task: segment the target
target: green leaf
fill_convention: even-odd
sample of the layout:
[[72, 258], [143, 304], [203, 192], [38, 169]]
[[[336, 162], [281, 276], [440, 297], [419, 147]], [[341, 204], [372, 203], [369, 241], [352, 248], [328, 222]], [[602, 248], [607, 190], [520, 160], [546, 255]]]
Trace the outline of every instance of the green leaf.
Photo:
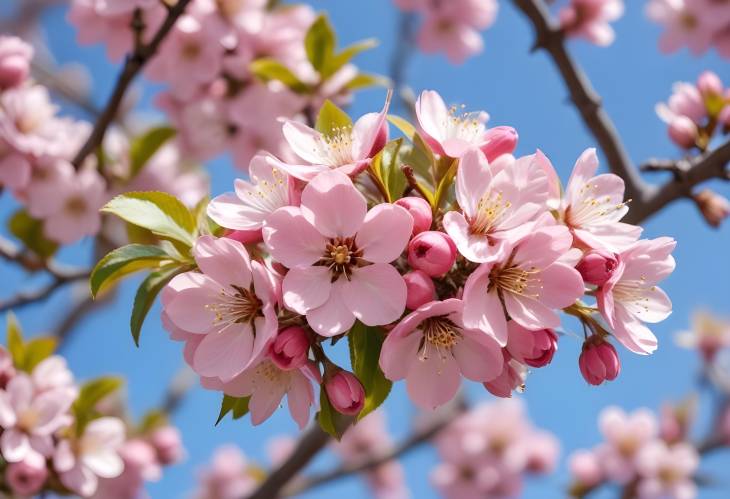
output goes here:
[[92, 297], [96, 297], [98, 293], [114, 284], [121, 278], [129, 274], [145, 268], [154, 268], [159, 266], [160, 262], [171, 259], [170, 255], [162, 249], [156, 246], [136, 244], [130, 244], [111, 251], [97, 263], [90, 276], [90, 286]]
[[327, 396], [326, 391], [323, 386], [320, 390], [320, 409], [316, 416], [316, 419], [322, 430], [334, 438], [339, 441], [344, 433], [354, 421], [354, 417], [342, 415], [333, 408]]
[[97, 378], [86, 383], [82, 386], [78, 397], [73, 405], [72, 410], [76, 419], [76, 434], [81, 435], [86, 425], [92, 420], [100, 416], [95, 409], [96, 405], [105, 398], [120, 388], [123, 384], [123, 379], [119, 377], [108, 376]]
[[264, 82], [275, 81], [280, 81], [290, 89], [296, 93], [306, 93], [309, 87], [304, 83], [287, 67], [280, 62], [272, 58], [260, 58], [255, 60], [251, 63], [249, 68], [252, 73]]
[[232, 418], [235, 420], [239, 419], [246, 415], [249, 411], [249, 403], [250, 397], [234, 397], [224, 394], [221, 405], [220, 412], [215, 424], [217, 426], [228, 413], [232, 411]]
[[9, 352], [16, 367], [22, 366], [25, 356], [25, 346], [20, 325], [14, 313], [8, 312], [6, 316], [6, 320], [7, 324], [6, 329], [6, 339]]
[[59, 246], [58, 243], [51, 241], [44, 235], [43, 226], [43, 222], [30, 216], [24, 209], [18, 211], [9, 219], [8, 224], [9, 231], [22, 242], [30, 250], [43, 259], [51, 257], [57, 250]]
[[334, 52], [336, 45], [336, 39], [334, 31], [325, 15], [320, 15], [310, 27], [305, 36], [305, 47], [307, 58], [317, 72], [322, 73], [326, 65], [334, 56]]
[[142, 435], [146, 434], [156, 429], [167, 425], [169, 421], [167, 415], [163, 410], [154, 409], [147, 412], [143, 417], [138, 427], [138, 433]]
[[393, 383], [385, 377], [379, 365], [380, 354], [385, 336], [381, 328], [367, 326], [358, 321], [348, 333], [348, 338], [352, 368], [354, 373], [361, 382], [365, 390], [365, 404], [358, 417], [359, 421], [368, 414], [378, 408], [385, 400], [389, 394]]
[[161, 126], [149, 129], [143, 134], [137, 137], [131, 142], [129, 151], [130, 161], [130, 168], [129, 179], [133, 179], [139, 173], [149, 160], [164, 144], [176, 135], [176, 129], [166, 126]]
[[345, 65], [350, 62], [352, 58], [364, 51], [372, 49], [378, 45], [378, 41], [375, 39], [367, 39], [355, 43], [347, 47], [326, 61], [320, 73], [323, 80], [330, 77]]
[[35, 367], [41, 362], [52, 355], [56, 349], [58, 341], [56, 337], [40, 337], [38, 338], [34, 338], [25, 345], [25, 349], [22, 369], [28, 372], [32, 372]]
[[344, 129], [352, 129], [352, 121], [350, 117], [330, 100], [326, 100], [320, 110], [316, 121], [315, 128], [326, 137], [335, 137], [341, 134]]
[[364, 73], [360, 73], [344, 85], [347, 90], [354, 91], [373, 86], [389, 87], [391, 83], [389, 79], [382, 76]]
[[191, 269], [190, 265], [171, 264], [163, 267], [156, 271], [149, 274], [141, 284], [136, 292], [130, 321], [130, 325], [132, 336], [136, 345], [139, 346], [139, 340], [143, 323], [158, 294], [175, 276]]
[[410, 139], [416, 134], [416, 130], [415, 126], [411, 124], [408, 120], [396, 115], [389, 114], [386, 119], [392, 124], [398, 128], [406, 137]]
[[380, 151], [376, 155], [373, 159], [371, 167], [373, 171], [378, 177], [385, 187], [388, 194], [387, 202], [393, 202], [401, 197], [407, 185], [407, 180], [403, 172], [400, 167], [400, 163], [398, 159], [400, 150], [403, 144], [403, 138], [399, 138], [390, 142]]
[[458, 163], [458, 159], [452, 159], [450, 165], [441, 179], [434, 195], [433, 207], [435, 211], [438, 209], [448, 193], [449, 189], [453, 183], [457, 171]]
[[190, 247], [194, 242], [193, 234], [195, 230], [195, 220], [186, 206], [175, 197], [167, 193], [156, 191], [148, 192], [129, 192], [115, 197], [102, 208], [103, 212], [114, 214], [130, 223], [149, 230], [156, 235], [178, 241]]

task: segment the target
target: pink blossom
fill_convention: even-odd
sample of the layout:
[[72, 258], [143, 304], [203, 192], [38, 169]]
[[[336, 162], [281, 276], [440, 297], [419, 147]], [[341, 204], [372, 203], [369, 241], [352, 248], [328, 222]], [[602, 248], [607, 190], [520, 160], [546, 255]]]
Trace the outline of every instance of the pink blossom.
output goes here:
[[619, 176], [612, 174], [595, 175], [598, 167], [598, 160], [595, 149], [590, 148], [583, 152], [577, 161], [565, 191], [565, 195], [561, 209], [563, 218], [577, 240], [590, 248], [597, 249], [605, 249], [616, 252], [625, 248], [637, 240], [643, 230], [639, 227], [618, 221], [628, 212], [628, 207], [624, 200], [624, 182]]
[[547, 474], [554, 471], [558, 463], [560, 455], [560, 444], [557, 438], [552, 434], [546, 431], [533, 431], [529, 438], [529, 443], [527, 451], [527, 461], [526, 468], [529, 472], [537, 474]]
[[380, 365], [386, 377], [392, 380], [406, 379], [408, 394], [415, 404], [424, 409], [432, 409], [451, 400], [459, 388], [462, 376], [472, 380], [482, 382], [494, 379], [502, 371], [502, 355], [496, 342], [488, 335], [481, 331], [465, 327], [462, 320], [463, 302], [454, 298], [443, 301], [434, 301], [421, 306], [401, 321], [387, 336], [380, 355]]
[[686, 348], [695, 348], [702, 354], [704, 361], [711, 362], [719, 351], [730, 346], [730, 321], [715, 316], [706, 311], [700, 310], [693, 314], [691, 326], [690, 330], [681, 332], [677, 335], [676, 340], [679, 345]]
[[512, 357], [506, 348], [502, 348], [503, 359], [502, 370], [498, 376], [492, 380], [484, 383], [484, 387], [494, 396], [505, 398], [510, 398], [515, 390], [520, 392], [524, 391], [525, 385], [524, 385], [527, 375], [527, 366]]
[[570, 4], [562, 9], [559, 14], [561, 27], [567, 35], [581, 37], [599, 46], [607, 46], [613, 42], [615, 35], [610, 23], [617, 20], [623, 15], [624, 9], [623, 0], [571, 0]]
[[419, 197], [408, 196], [397, 200], [393, 203], [404, 208], [405, 208], [413, 218], [413, 230], [412, 235], [416, 235], [430, 229], [433, 220], [431, 207], [427, 201]]
[[307, 362], [310, 344], [305, 330], [298, 326], [291, 326], [280, 331], [271, 345], [269, 355], [273, 363], [283, 370], [299, 369]]
[[[703, 5], [699, 0], [651, 0], [646, 7], [646, 12], [649, 18], [664, 26], [665, 30], [660, 39], [659, 46], [661, 51], [667, 53], [675, 52], [686, 45], [694, 55], [700, 55], [709, 49], [712, 40], [713, 30], [708, 28], [706, 21], [701, 12]], [[721, 20], [715, 17], [715, 21]]]
[[379, 113], [370, 113], [361, 117], [350, 127], [335, 129], [322, 133], [296, 121], [286, 120], [282, 128], [283, 133], [289, 145], [296, 155], [309, 164], [298, 165], [281, 162], [279, 167], [293, 176], [302, 180], [310, 181], [319, 173], [334, 169], [353, 176], [367, 168], [373, 156], [379, 151], [373, 149], [384, 124], [391, 96], [389, 91], [383, 110]]
[[38, 85], [29, 85], [3, 91], [0, 95], [0, 138], [10, 149], [23, 154], [29, 154], [40, 155], [47, 152], [54, 153], [50, 149], [53, 144], [57, 107], [52, 104], [49, 93], [45, 87]]
[[605, 472], [611, 479], [620, 483], [627, 483], [636, 473], [637, 460], [644, 447], [651, 444], [656, 438], [658, 433], [658, 423], [653, 413], [645, 409], [640, 409], [628, 414], [618, 407], [613, 406], [605, 409], [601, 412], [599, 419], [599, 427], [606, 441], [598, 450], [600, 461]]
[[583, 254], [583, 257], [575, 268], [581, 275], [585, 283], [597, 286], [602, 286], [605, 282], [609, 280], [618, 265], [618, 261], [612, 253], [600, 249], [598, 250], [591, 250]]
[[699, 465], [700, 458], [695, 448], [688, 443], [680, 443], [670, 446], [659, 439], [643, 447], [638, 457], [637, 465], [642, 477], [638, 485], [638, 498], [643, 499], [657, 499], [661, 498], [684, 499], [692, 499], [697, 496], [697, 486], [694, 480], [694, 475]]
[[339, 171], [328, 171], [318, 175], [303, 190], [300, 207], [283, 207], [268, 216], [263, 231], [265, 244], [272, 257], [290, 269], [284, 278], [282, 287], [284, 303], [293, 311], [306, 316], [309, 324], [316, 332], [324, 336], [333, 336], [347, 331], [354, 323], [356, 318], [367, 325], [385, 325], [397, 320], [405, 309], [406, 286], [398, 271], [387, 263], [396, 259], [403, 251], [412, 231], [412, 218], [407, 211], [399, 206], [388, 204], [377, 205], [368, 212], [366, 200], [346, 175]]
[[13, 493], [19, 496], [29, 497], [39, 493], [48, 476], [48, 470], [43, 460], [28, 459], [23, 461], [9, 463], [5, 471], [5, 481]]
[[213, 199], [208, 206], [208, 214], [217, 224], [230, 229], [249, 231], [260, 230], [263, 226], [266, 218], [278, 208], [293, 205], [299, 196], [295, 190], [295, 181], [277, 167], [276, 161], [272, 156], [262, 154], [253, 158], [250, 164], [249, 171], [250, 181], [236, 179], [235, 185], [236, 193], [224, 194]]
[[597, 292], [598, 306], [601, 314], [613, 330], [615, 336], [624, 346], [635, 353], [650, 354], [657, 348], [657, 338], [642, 322], [656, 323], [661, 321], [670, 315], [672, 308], [670, 299], [656, 284], [668, 276], [675, 269], [675, 262], [671, 254], [677, 243], [673, 239], [665, 237], [655, 239], [638, 241], [618, 255], [619, 266], [611, 277]]
[[182, 441], [182, 436], [179, 429], [173, 426], [167, 425], [154, 430], [149, 437], [149, 441], [155, 451], [157, 460], [164, 465], [168, 465], [176, 463], [182, 460], [185, 455], [185, 451]]
[[416, 235], [410, 242], [408, 246], [408, 262], [411, 267], [417, 270], [420, 270], [433, 277], [442, 276], [448, 272], [452, 267], [456, 259], [457, 251], [455, 244], [447, 234], [439, 231], [425, 231]]
[[10, 380], [4, 390], [0, 390], [0, 425], [4, 429], [0, 441], [0, 448], [3, 458], [9, 462], [20, 462], [26, 460], [42, 460], [50, 456], [53, 451], [53, 442], [52, 435], [58, 430], [70, 424], [71, 420], [68, 411], [75, 398], [75, 392], [64, 388], [37, 393], [32, 380], [27, 374], [19, 373]]
[[35, 366], [31, 374], [31, 378], [36, 392], [38, 393], [58, 389], [64, 389], [75, 395], [78, 391], [72, 372], [68, 369], [66, 360], [62, 357], [58, 355], [52, 355], [43, 360]]
[[[724, 91], [724, 87], [722, 82], [718, 75], [712, 71], [705, 71], [699, 75], [697, 81], [697, 88], [704, 99], [722, 98]], [[730, 17], [728, 17], [728, 21], [730, 22]]]
[[619, 375], [621, 368], [619, 357], [613, 345], [604, 340], [598, 336], [593, 336], [583, 343], [582, 351], [579, 358], [579, 367], [582, 375], [586, 381], [592, 385], [599, 385], [606, 381], [612, 381]]
[[699, 135], [699, 130], [697, 126], [692, 120], [685, 116], [677, 116], [669, 122], [668, 131], [669, 138], [679, 147], [685, 149], [692, 149], [697, 143], [697, 139]]
[[416, 270], [407, 273], [403, 276], [407, 289], [406, 307], [412, 311], [427, 303], [433, 301], [436, 297], [436, 292], [434, 283], [430, 276], [421, 270]]
[[196, 499], [239, 499], [248, 495], [255, 490], [258, 482], [258, 474], [256, 469], [238, 448], [231, 446], [225, 446], [217, 449], [209, 466], [201, 470], [199, 474], [199, 487], [192, 497]]
[[580, 450], [575, 452], [570, 456], [568, 466], [573, 477], [582, 487], [592, 487], [600, 483], [603, 479], [603, 473], [599, 457], [594, 451]]
[[659, 103], [656, 107], [656, 112], [659, 117], [667, 123], [672, 123], [677, 117], [682, 116], [688, 118], [697, 125], [701, 123], [708, 117], [708, 112], [703, 98], [697, 86], [686, 82], [676, 82], [673, 86], [673, 91], [667, 103]]
[[99, 479], [97, 488], [92, 499], [128, 499], [140, 497], [143, 493], [145, 481], [158, 481], [161, 477], [161, 470], [155, 450], [150, 444], [143, 440], [135, 438], [127, 441], [119, 448], [118, 453], [123, 461], [124, 468], [121, 474], [112, 478], [103, 478]]
[[14, 366], [12, 357], [6, 348], [0, 345], [0, 389], [5, 389], [8, 383], [16, 374], [16, 370]]
[[571, 305], [584, 293], [584, 285], [579, 273], [573, 268], [561, 262], [560, 258], [571, 248], [572, 238], [568, 229], [559, 225], [548, 225], [553, 218], [547, 214], [541, 223], [510, 250], [506, 251], [497, 262], [481, 264], [467, 279], [464, 290], [464, 323], [467, 327], [480, 329], [493, 337], [503, 346], [507, 344], [508, 334], [506, 314], [522, 327], [533, 330], [559, 327], [560, 319], [555, 310]]
[[187, 272], [176, 277], [168, 286], [174, 292], [163, 305], [165, 313], [175, 326], [189, 333], [202, 335], [202, 339], [195, 350], [191, 367], [202, 376], [219, 378], [224, 382], [229, 381], [253, 364], [264, 352], [269, 342], [274, 339], [277, 329], [277, 320], [274, 308], [276, 298], [274, 284], [265, 266], [256, 261], [251, 261], [243, 245], [229, 239], [204, 236], [197, 240], [193, 248], [193, 254], [201, 272]]
[[513, 321], [508, 321], [508, 330], [509, 336], [507, 345], [507, 349], [512, 357], [518, 361], [532, 367], [538, 368], [543, 367], [550, 363], [557, 349], [558, 337], [556, 333], [552, 329], [528, 330]]
[[33, 47], [19, 38], [11, 36], [0, 36], [0, 89], [5, 89], [19, 86], [26, 80], [30, 72], [30, 63], [33, 57], [34, 52]]
[[529, 170], [534, 168], [529, 158], [522, 159], [493, 175], [483, 154], [476, 150], [470, 150], [461, 159], [456, 178], [456, 198], [462, 212], [454, 211], [447, 212], [443, 219], [444, 228], [454, 242], [460, 253], [468, 260], [479, 263], [493, 261], [502, 257], [509, 246], [509, 241], [518, 238], [530, 229], [528, 222], [536, 217], [544, 208], [547, 197], [547, 184], [542, 177], [528, 178]]
[[119, 450], [125, 439], [125, 428], [121, 420], [111, 417], [103, 417], [91, 421], [86, 427], [82, 435], [76, 441], [62, 440], [58, 443], [53, 455], [53, 465], [63, 485], [72, 491], [82, 496], [90, 496], [94, 494], [98, 486], [99, 478], [113, 478], [120, 475], [124, 468], [124, 463], [119, 454]]
[[31, 164], [26, 156], [12, 150], [0, 140], [0, 185], [14, 190], [24, 188], [28, 183], [31, 177]]
[[264, 358], [257, 363], [248, 368], [228, 382], [223, 383], [215, 378], [202, 378], [203, 386], [209, 389], [220, 390], [229, 395], [236, 397], [250, 397], [249, 406], [252, 424], [257, 425], [269, 418], [280, 404], [282, 399], [286, 394], [290, 413], [300, 429], [304, 428], [309, 420], [310, 409], [315, 402], [312, 382], [318, 383], [321, 381], [320, 374], [315, 364], [310, 361], [297, 369], [287, 370], [282, 370], [268, 358]]
[[514, 151], [517, 145], [518, 137], [517, 131], [513, 128], [508, 126], [497, 126], [486, 130], [485, 137], [487, 142], [482, 151], [489, 162], [497, 160], [500, 156], [507, 155], [511, 155]]
[[365, 402], [365, 390], [361, 383], [353, 373], [339, 369], [333, 376], [326, 378], [324, 386], [329, 400], [335, 410], [340, 413], [353, 416], [359, 414], [363, 407]]

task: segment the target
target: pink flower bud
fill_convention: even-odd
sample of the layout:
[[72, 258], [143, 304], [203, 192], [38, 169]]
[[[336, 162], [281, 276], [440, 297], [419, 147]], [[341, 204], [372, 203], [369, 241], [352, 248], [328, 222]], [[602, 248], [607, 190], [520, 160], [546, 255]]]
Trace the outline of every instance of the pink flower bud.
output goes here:
[[426, 303], [434, 300], [436, 295], [435, 286], [430, 276], [424, 272], [419, 270], [415, 270], [404, 275], [403, 278], [406, 284], [407, 292], [406, 305], [408, 309], [415, 310]]
[[23, 496], [32, 496], [40, 491], [48, 476], [48, 472], [44, 462], [40, 458], [37, 463], [28, 460], [15, 463], [8, 464], [5, 474], [5, 479], [11, 490], [16, 494]]
[[576, 267], [585, 282], [592, 285], [601, 286], [607, 282], [611, 277], [618, 265], [618, 261], [612, 253], [601, 250], [590, 250], [583, 255], [583, 257]]
[[502, 373], [494, 379], [488, 382], [483, 383], [483, 386], [492, 394], [498, 397], [507, 398], [511, 397], [513, 390], [523, 387], [527, 372], [527, 368], [516, 360], [512, 358], [506, 349], [502, 349], [504, 362]]
[[330, 402], [335, 410], [343, 414], [350, 415], [357, 415], [362, 409], [364, 404], [365, 394], [364, 388], [358, 379], [351, 373], [340, 369], [335, 375], [325, 382], [325, 389]]
[[0, 39], [0, 88], [9, 88], [21, 85], [26, 79], [30, 72], [30, 62], [33, 56], [33, 48], [28, 44], [16, 37], [2, 36]]
[[570, 456], [569, 463], [569, 469], [575, 480], [585, 487], [592, 487], [603, 481], [603, 474], [601, 465], [595, 453], [591, 451], [583, 450], [579, 450]]
[[393, 203], [406, 209], [413, 218], [413, 226], [412, 235], [416, 235], [430, 228], [432, 221], [432, 212], [431, 207], [427, 201], [422, 198], [412, 196], [399, 199]]
[[169, 465], [180, 461], [184, 457], [185, 453], [182, 443], [181, 435], [177, 427], [171, 426], [164, 426], [154, 431], [150, 437], [150, 442], [156, 452], [159, 462], [164, 465]]
[[245, 244], [254, 243], [258, 243], [263, 240], [261, 228], [257, 230], [227, 230], [224, 237], [235, 240], [241, 243]]
[[708, 224], [715, 228], [719, 227], [724, 220], [730, 215], [730, 201], [721, 195], [709, 189], [706, 189], [695, 195], [693, 197], [700, 211]]
[[516, 148], [518, 140], [518, 136], [517, 132], [514, 128], [507, 126], [499, 126], [489, 129], [485, 132], [484, 137], [486, 144], [480, 147], [489, 162], [491, 162], [503, 154], [511, 154]]
[[724, 90], [722, 82], [716, 73], [709, 71], [704, 71], [698, 78], [697, 83], [697, 87], [704, 98], [721, 97]]
[[532, 351], [529, 355], [524, 357], [524, 362], [529, 366], [536, 368], [544, 367], [552, 361], [554, 355], [557, 350], [558, 336], [552, 329], [543, 329], [538, 331], [534, 331], [534, 341]]
[[304, 365], [307, 361], [310, 344], [305, 330], [297, 326], [292, 326], [280, 331], [270, 348], [270, 357], [274, 364], [283, 370], [288, 370], [297, 369]]
[[434, 277], [443, 275], [450, 270], [455, 261], [457, 253], [456, 246], [448, 235], [442, 232], [434, 231], [425, 231], [415, 236], [408, 245], [408, 263], [415, 269], [424, 271], [427, 274]]
[[670, 138], [677, 146], [687, 149], [692, 148], [695, 144], [698, 132], [696, 124], [689, 118], [685, 116], [676, 116], [669, 125], [668, 132]]
[[606, 380], [610, 381], [615, 379], [619, 375], [621, 367], [620, 361], [617, 353], [613, 345], [594, 335], [584, 343], [581, 354], [579, 358], [579, 366], [581, 373], [586, 381], [592, 385], [600, 385]]

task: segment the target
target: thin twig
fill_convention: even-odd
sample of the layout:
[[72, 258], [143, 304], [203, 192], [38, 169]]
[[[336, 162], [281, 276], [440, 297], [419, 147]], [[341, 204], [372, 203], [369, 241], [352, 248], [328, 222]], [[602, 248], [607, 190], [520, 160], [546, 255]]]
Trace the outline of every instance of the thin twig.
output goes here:
[[166, 414], [173, 414], [180, 406], [185, 397], [194, 386], [198, 378], [197, 374], [189, 367], [185, 365], [177, 372], [171, 381], [165, 394], [161, 408]]
[[87, 96], [72, 85], [68, 84], [63, 78], [59, 77], [57, 68], [50, 68], [36, 61], [32, 61], [32, 68], [33, 72], [40, 82], [63, 99], [82, 110], [91, 117], [98, 119], [102, 112]]
[[86, 269], [82, 269], [76, 271], [54, 276], [52, 281], [48, 284], [35, 290], [29, 291], [22, 291], [10, 298], [0, 303], [0, 312], [21, 308], [25, 306], [43, 301], [50, 297], [55, 291], [67, 284], [78, 281], [89, 279], [90, 271]]
[[151, 41], [147, 44], [139, 44], [132, 53], [128, 55], [111, 96], [95, 124], [92, 132], [73, 160], [73, 164], [78, 168], [89, 155], [96, 150], [102, 142], [107, 129], [116, 116], [127, 90], [132, 82], [148, 62], [156, 53], [162, 42], [173, 27], [178, 19], [184, 12], [191, 0], [180, 0], [168, 10], [167, 17]]

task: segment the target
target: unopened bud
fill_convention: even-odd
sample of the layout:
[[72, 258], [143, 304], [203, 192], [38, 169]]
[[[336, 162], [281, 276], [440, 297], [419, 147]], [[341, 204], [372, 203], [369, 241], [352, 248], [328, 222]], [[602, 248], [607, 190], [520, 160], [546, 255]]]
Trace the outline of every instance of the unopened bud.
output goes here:
[[328, 398], [334, 409], [342, 414], [349, 415], [356, 415], [363, 409], [365, 398], [365, 392], [361, 383], [354, 374], [344, 370], [340, 370], [325, 382], [325, 388]]
[[697, 125], [689, 118], [685, 116], [676, 116], [669, 125], [668, 132], [670, 139], [677, 145], [685, 149], [689, 149], [695, 146], [698, 133]]
[[708, 189], [706, 189], [692, 196], [703, 216], [709, 225], [716, 228], [720, 226], [724, 219], [730, 215], [730, 202], [723, 196]]
[[456, 246], [447, 234], [439, 231], [425, 231], [415, 236], [408, 245], [408, 262], [412, 268], [423, 271], [430, 276], [441, 276], [448, 272], [454, 264], [457, 254]]
[[488, 129], [485, 133], [484, 138], [487, 142], [481, 148], [488, 161], [492, 161], [504, 154], [511, 154], [516, 148], [518, 140], [518, 136], [517, 132], [514, 128], [507, 126], [498, 126]]
[[584, 343], [579, 359], [579, 366], [581, 373], [586, 381], [592, 385], [599, 385], [606, 381], [612, 381], [619, 375], [621, 366], [618, 354], [613, 345], [609, 343], [597, 336], [593, 336]]
[[273, 363], [283, 370], [288, 370], [297, 369], [307, 363], [310, 344], [306, 332], [301, 327], [295, 326], [281, 330], [270, 347], [270, 357]]
[[411, 196], [399, 199], [393, 203], [407, 210], [413, 219], [413, 226], [412, 235], [416, 235], [422, 232], [429, 230], [432, 222], [432, 209], [428, 202], [422, 198]]
[[581, 260], [575, 268], [581, 275], [585, 282], [600, 287], [610, 279], [618, 265], [618, 261], [612, 253], [601, 250], [590, 250], [584, 254]]

